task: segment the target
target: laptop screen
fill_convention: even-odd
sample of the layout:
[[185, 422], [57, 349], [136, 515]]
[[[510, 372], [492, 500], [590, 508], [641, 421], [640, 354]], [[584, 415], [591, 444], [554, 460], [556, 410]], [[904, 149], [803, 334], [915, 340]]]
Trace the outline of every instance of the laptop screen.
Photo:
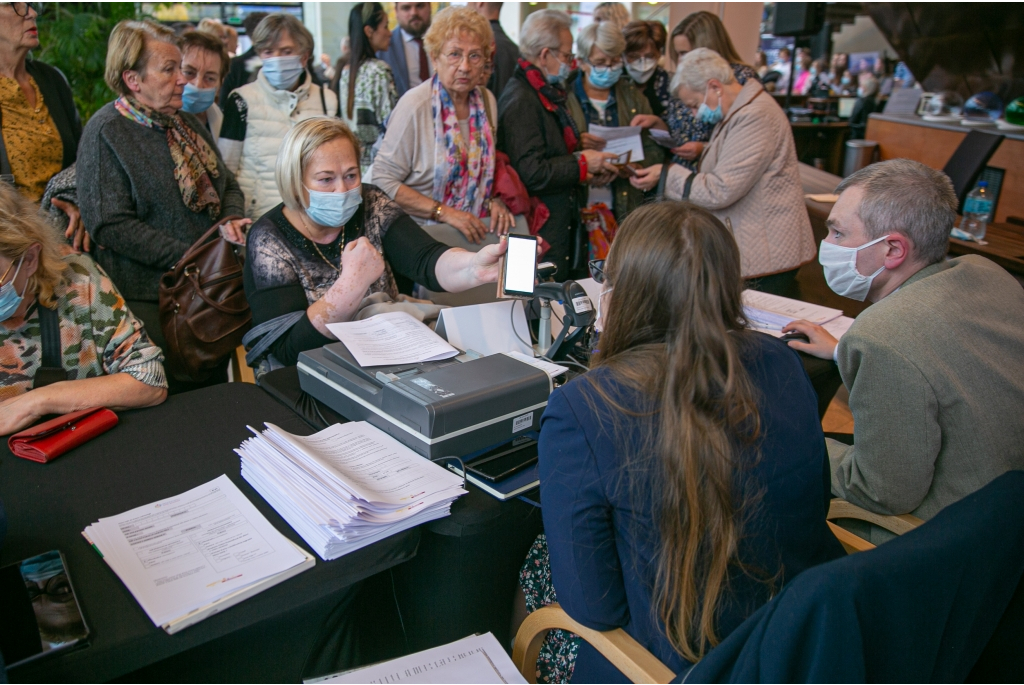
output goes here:
[[838, 117], [845, 119], [850, 117], [857, 99], [854, 97], [841, 97], [838, 101]]

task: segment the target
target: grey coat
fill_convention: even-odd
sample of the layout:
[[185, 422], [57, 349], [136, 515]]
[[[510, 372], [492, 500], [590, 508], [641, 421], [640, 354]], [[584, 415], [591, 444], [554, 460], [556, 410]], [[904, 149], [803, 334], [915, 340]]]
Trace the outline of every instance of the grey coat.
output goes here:
[[[985, 258], [972, 255], [934, 264], [919, 271], [898, 290], [864, 311], [840, 340], [837, 355], [840, 373], [850, 393], [850, 405], [854, 419], [855, 446], [828, 441], [833, 493], [879, 514], [912, 514], [925, 520], [1009, 470], [1024, 469], [1024, 289], [1004, 270]], [[889, 536], [874, 530], [870, 537], [875, 543]]]
[[191, 245], [218, 220], [233, 215], [242, 216], [244, 209], [243, 195], [234, 176], [226, 167], [209, 132], [191, 114], [181, 113], [185, 122], [202, 136], [218, 156], [218, 178], [211, 179], [221, 200], [220, 216], [213, 217], [207, 212], [196, 213], [184, 205], [174, 174], [174, 168], [164, 131], [146, 127], [126, 118], [109, 102], [93, 116], [85, 127], [78, 153], [77, 172], [79, 206], [84, 224], [96, 245], [92, 256], [107, 272], [124, 297], [129, 300], [157, 301], [159, 278], [174, 265]]

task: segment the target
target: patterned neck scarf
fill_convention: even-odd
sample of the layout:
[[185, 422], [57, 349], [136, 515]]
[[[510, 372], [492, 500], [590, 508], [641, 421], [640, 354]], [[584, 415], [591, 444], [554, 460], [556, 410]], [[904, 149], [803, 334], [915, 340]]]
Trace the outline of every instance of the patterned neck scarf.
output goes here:
[[184, 122], [179, 114], [168, 115], [144, 106], [132, 97], [121, 96], [114, 103], [116, 109], [125, 117], [141, 125], [158, 130], [165, 130], [168, 146], [174, 165], [174, 174], [184, 203], [193, 213], [207, 210], [214, 221], [220, 216], [221, 201], [211, 179], [219, 176], [216, 153], [199, 134], [194, 131]]
[[563, 139], [569, 153], [576, 152], [580, 138], [580, 134], [576, 124], [566, 107], [567, 93], [560, 85], [550, 83], [539, 68], [524, 59], [518, 58], [518, 66], [524, 73], [528, 82], [536, 91], [543, 107], [548, 111], [555, 113], [563, 129]]
[[454, 105], [448, 93], [435, 74], [432, 80], [432, 111], [435, 130], [435, 138], [433, 199], [443, 204], [479, 217], [484, 215], [484, 202], [490, 197], [495, 169], [495, 142], [493, 132], [486, 113], [484, 96], [478, 88], [469, 93], [468, 141], [464, 141]]

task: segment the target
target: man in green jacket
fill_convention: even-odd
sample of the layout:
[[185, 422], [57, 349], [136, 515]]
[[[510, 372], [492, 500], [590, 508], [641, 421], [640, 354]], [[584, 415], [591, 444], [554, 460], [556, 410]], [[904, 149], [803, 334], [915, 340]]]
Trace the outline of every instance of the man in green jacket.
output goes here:
[[[801, 320], [786, 327], [807, 335], [810, 343], [790, 342], [793, 348], [836, 361], [849, 393], [855, 427], [853, 447], [828, 440], [832, 493], [873, 512], [891, 515], [912, 514], [925, 520], [1009, 470], [1024, 469], [1024, 288], [1004, 270], [984, 257], [970, 255], [947, 260], [948, 236], [956, 218], [957, 200], [948, 176], [917, 162], [900, 158], [871, 165], [845, 179], [835, 191], [840, 194], [827, 222], [829, 233], [818, 254], [829, 286], [839, 294], [873, 302], [838, 342], [822, 328]], [[876, 527], [867, 536], [876, 544], [892, 536]]]

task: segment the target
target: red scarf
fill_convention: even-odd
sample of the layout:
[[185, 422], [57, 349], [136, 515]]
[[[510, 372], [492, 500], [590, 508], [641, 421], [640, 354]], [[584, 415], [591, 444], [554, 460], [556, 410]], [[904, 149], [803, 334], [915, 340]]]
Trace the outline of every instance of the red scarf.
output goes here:
[[563, 129], [563, 139], [569, 153], [576, 152], [580, 138], [579, 131], [566, 106], [567, 92], [559, 85], [550, 83], [540, 69], [524, 59], [518, 58], [518, 64], [524, 73], [528, 83], [535, 89], [543, 107], [548, 111], [556, 114]]

